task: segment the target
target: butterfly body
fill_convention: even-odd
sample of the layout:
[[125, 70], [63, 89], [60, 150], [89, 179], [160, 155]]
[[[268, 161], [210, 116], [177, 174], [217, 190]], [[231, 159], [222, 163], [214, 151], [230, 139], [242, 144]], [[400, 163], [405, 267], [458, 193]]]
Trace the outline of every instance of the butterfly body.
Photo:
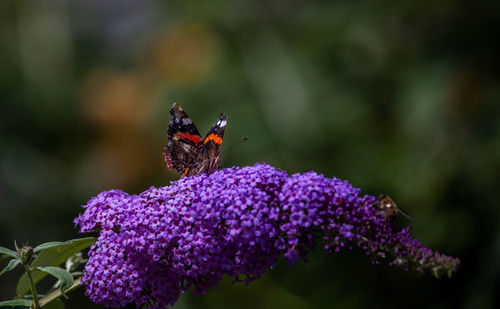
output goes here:
[[171, 116], [168, 131], [168, 136], [169, 142], [163, 152], [166, 165], [169, 169], [176, 169], [181, 175], [181, 177], [186, 176], [198, 175], [204, 173], [212, 173], [218, 168], [220, 148], [222, 142], [226, 124], [226, 117], [223, 112], [203, 140], [198, 130], [191, 119], [187, 114], [178, 104], [174, 103], [170, 111]]

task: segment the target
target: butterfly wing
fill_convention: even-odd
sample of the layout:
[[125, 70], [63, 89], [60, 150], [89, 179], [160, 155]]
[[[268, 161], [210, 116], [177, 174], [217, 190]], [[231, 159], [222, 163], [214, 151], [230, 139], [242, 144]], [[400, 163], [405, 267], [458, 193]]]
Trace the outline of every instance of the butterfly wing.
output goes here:
[[224, 113], [221, 113], [217, 121], [208, 132], [203, 140], [201, 150], [202, 154], [204, 158], [207, 163], [203, 172], [211, 173], [216, 170], [218, 165], [219, 159], [220, 148], [222, 143], [226, 125], [227, 119]]
[[176, 103], [174, 103], [170, 111], [171, 116], [169, 125], [168, 130], [168, 137], [169, 141], [180, 139], [183, 139], [192, 142], [196, 147], [201, 147], [201, 138], [200, 134], [198, 130], [191, 119], [183, 109]]
[[191, 119], [183, 109], [178, 104], [174, 103], [170, 111], [170, 120], [168, 128], [168, 135], [169, 143], [164, 150], [164, 158], [168, 169], [176, 169], [181, 174], [185, 173], [186, 169], [192, 166], [193, 162], [199, 161], [198, 157], [202, 157], [199, 148], [202, 148], [201, 137], [198, 130]]
[[180, 177], [188, 175], [188, 176], [193, 175], [203, 166], [203, 159], [199, 148], [189, 141], [180, 139], [170, 141], [168, 145], [164, 151], [164, 155], [166, 164], [169, 169], [175, 169], [182, 175]]

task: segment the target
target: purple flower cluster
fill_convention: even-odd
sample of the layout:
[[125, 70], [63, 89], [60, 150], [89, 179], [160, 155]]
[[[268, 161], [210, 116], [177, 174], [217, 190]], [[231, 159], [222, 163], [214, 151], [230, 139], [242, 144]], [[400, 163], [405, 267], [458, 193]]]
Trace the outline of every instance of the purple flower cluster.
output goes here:
[[91, 248], [82, 281], [87, 293], [93, 301], [111, 307], [119, 307], [134, 302], [138, 306], [161, 308], [175, 303], [180, 294], [191, 288], [198, 294], [203, 294], [226, 274], [238, 281], [249, 282], [258, 278], [283, 255], [292, 264], [320, 241], [329, 252], [335, 252], [343, 248], [361, 247], [376, 263], [385, 260], [391, 264], [407, 269], [411, 267], [421, 272], [428, 270], [437, 276], [454, 272], [460, 260], [431, 251], [409, 235], [409, 228], [394, 233], [391, 226], [373, 205], [374, 197], [360, 194], [360, 190], [337, 178], [326, 178], [313, 172], [291, 175], [265, 164], [257, 164], [253, 166], [227, 168], [208, 175], [185, 177], [166, 187], [152, 188], [138, 195], [130, 195], [118, 190], [103, 192], [88, 202], [84, 213], [74, 219], [82, 232], [99, 231], [98, 241]]

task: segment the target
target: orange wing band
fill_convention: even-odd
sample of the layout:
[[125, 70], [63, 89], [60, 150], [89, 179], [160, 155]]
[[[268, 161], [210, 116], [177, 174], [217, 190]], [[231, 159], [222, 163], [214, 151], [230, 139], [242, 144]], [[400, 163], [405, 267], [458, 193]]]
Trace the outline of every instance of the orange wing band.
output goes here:
[[213, 133], [210, 134], [210, 135], [206, 137], [203, 143], [205, 144], [210, 140], [214, 142], [218, 145], [220, 145], [222, 142], [222, 138], [219, 136]]

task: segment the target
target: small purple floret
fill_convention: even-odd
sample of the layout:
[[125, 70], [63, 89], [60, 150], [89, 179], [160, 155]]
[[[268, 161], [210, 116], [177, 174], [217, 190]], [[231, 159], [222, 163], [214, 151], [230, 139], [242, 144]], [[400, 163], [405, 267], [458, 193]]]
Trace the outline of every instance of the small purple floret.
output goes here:
[[376, 264], [384, 261], [404, 269], [412, 268], [420, 272], [429, 271], [437, 277], [452, 274], [460, 263], [458, 259], [432, 251], [410, 236], [408, 228], [396, 232], [373, 205], [375, 197], [360, 194], [360, 190], [337, 178], [327, 178], [313, 172], [291, 175], [265, 164], [257, 164], [253, 166], [227, 168], [208, 175], [185, 177], [167, 187], [151, 188], [138, 195], [130, 195], [118, 190], [105, 191], [89, 201], [84, 212], [74, 220], [82, 232], [99, 231], [98, 241], [91, 247], [82, 282], [92, 301], [111, 307], [120, 307], [130, 303], [151, 308], [163, 308], [176, 302], [180, 294], [192, 288], [196, 294], [203, 294], [226, 274], [247, 283], [257, 279], [283, 255], [292, 264], [319, 243], [331, 253], [359, 246]]

